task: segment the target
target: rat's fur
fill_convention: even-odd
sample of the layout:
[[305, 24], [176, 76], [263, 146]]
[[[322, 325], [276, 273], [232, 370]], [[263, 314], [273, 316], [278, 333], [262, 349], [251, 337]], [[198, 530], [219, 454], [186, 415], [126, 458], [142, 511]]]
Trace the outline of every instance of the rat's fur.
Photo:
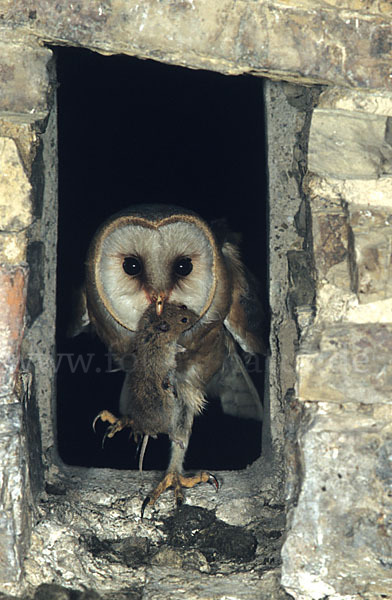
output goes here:
[[155, 436], [161, 433], [168, 434], [171, 439], [180, 443], [175, 437], [173, 431], [173, 425], [178, 422], [178, 412], [180, 408], [177, 399], [175, 382], [176, 356], [179, 352], [185, 352], [184, 348], [177, 343], [178, 337], [198, 321], [198, 315], [184, 306], [168, 303], [159, 317], [156, 313], [155, 305], [150, 305], [141, 317], [136, 335], [133, 341], [132, 365], [129, 371], [130, 400], [122, 412], [132, 420], [132, 427], [134, 434]]

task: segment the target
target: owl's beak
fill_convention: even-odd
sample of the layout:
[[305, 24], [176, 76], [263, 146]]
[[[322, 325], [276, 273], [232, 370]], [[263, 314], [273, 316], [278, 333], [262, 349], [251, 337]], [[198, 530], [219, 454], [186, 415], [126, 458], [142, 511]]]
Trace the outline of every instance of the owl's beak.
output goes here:
[[164, 307], [165, 295], [163, 292], [160, 292], [157, 297], [156, 302], [156, 313], [159, 317], [161, 315]]

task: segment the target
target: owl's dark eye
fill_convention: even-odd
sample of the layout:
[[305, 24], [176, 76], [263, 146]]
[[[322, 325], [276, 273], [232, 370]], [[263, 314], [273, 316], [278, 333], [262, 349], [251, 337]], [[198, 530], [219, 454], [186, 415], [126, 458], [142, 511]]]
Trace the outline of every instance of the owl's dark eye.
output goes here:
[[177, 259], [174, 264], [174, 273], [177, 275], [182, 276], [186, 276], [190, 274], [193, 268], [193, 266], [191, 258], [187, 257], [182, 257], [178, 259]]
[[181, 322], [185, 324], [186, 323], [188, 322], [188, 318], [185, 317], [181, 319]]
[[142, 266], [141, 261], [137, 258], [133, 256], [128, 256], [130, 257], [125, 257], [123, 261], [123, 269], [128, 275], [132, 276], [136, 276], [140, 274], [142, 270]]

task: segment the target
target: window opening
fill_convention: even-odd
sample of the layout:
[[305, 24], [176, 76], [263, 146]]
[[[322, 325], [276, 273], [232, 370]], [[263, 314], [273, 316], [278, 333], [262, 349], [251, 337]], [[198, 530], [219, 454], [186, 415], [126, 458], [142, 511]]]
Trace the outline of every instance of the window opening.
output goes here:
[[[86, 50], [59, 47], [56, 51], [59, 85], [59, 240], [57, 318], [57, 436], [59, 453], [65, 464], [132, 469], [137, 468], [136, 445], [130, 441], [126, 430], [107, 440], [102, 451], [101, 444], [105, 428], [100, 426], [96, 435], [92, 429], [93, 418], [105, 407], [117, 415], [123, 373], [111, 371], [113, 366], [107, 350], [95, 335], [83, 334], [69, 339], [66, 334], [70, 322], [73, 291], [82, 283], [87, 248], [97, 228], [109, 216], [133, 203], [156, 202], [175, 204], [192, 209], [208, 220], [226, 217], [230, 228], [242, 234], [242, 254], [245, 262], [265, 287], [267, 278], [266, 223], [266, 179], [262, 80], [250, 76], [230, 77], [206, 71], [196, 71], [123, 56], [106, 57]], [[185, 468], [242, 469], [254, 461], [261, 453], [261, 423], [223, 415], [218, 399], [211, 399], [202, 416], [196, 417], [185, 463]], [[166, 435], [150, 441], [144, 462], [144, 469], [166, 469], [170, 445]], [[249, 365], [259, 392], [263, 396], [263, 359]]]

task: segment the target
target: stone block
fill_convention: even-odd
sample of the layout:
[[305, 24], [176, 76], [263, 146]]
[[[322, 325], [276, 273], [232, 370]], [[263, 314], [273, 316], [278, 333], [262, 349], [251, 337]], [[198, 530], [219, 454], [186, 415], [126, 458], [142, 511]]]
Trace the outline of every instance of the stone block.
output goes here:
[[361, 303], [380, 301], [392, 297], [392, 269], [391, 265], [392, 245], [392, 216], [391, 211], [387, 206], [384, 210], [372, 207], [354, 205], [349, 207], [350, 215], [350, 225], [354, 236], [355, 258], [357, 270], [357, 284], [355, 290]]
[[39, 129], [37, 122], [30, 122], [31, 116], [26, 120], [29, 122], [23, 122], [23, 118], [8, 114], [7, 116], [3, 114], [0, 120], [0, 137], [14, 140], [25, 172], [29, 178], [31, 176], [32, 166], [36, 153], [37, 148], [39, 144], [39, 137], [38, 133]]
[[317, 174], [338, 179], [376, 179], [391, 173], [392, 155], [391, 135], [392, 95], [386, 91], [371, 94], [360, 90], [350, 90], [339, 88], [328, 88], [320, 96], [318, 104], [313, 114], [309, 142], [309, 170]]
[[348, 402], [368, 404], [379, 403], [392, 404], [392, 365], [390, 359], [392, 352], [392, 324], [357, 324], [340, 322], [327, 325], [320, 335], [319, 344], [319, 349], [315, 352], [304, 353], [297, 356], [297, 393], [300, 400], [304, 401], [330, 402], [343, 404]]
[[330, 185], [330, 180], [313, 174], [308, 174], [304, 182], [304, 190], [310, 200], [314, 264], [319, 282], [330, 284], [343, 291], [350, 291], [352, 286], [351, 247], [350, 230], [347, 211], [341, 198], [339, 187]]
[[4, 112], [16, 116], [21, 114], [26, 122], [45, 118], [48, 112], [47, 101], [50, 84], [48, 70], [48, 64], [52, 57], [52, 51], [48, 48], [38, 45], [35, 40], [31, 41], [25, 33], [19, 43], [12, 38], [0, 41], [0, 113]]
[[314, 262], [319, 281], [325, 280], [343, 290], [350, 290], [352, 286], [350, 268], [350, 232], [346, 210], [341, 205], [341, 203], [328, 203], [325, 198], [313, 198], [311, 204]]
[[[105, 598], [120, 599], [122, 591], [138, 586], [145, 598], [205, 600], [209, 598], [220, 598], [284, 600], [286, 596], [279, 584], [279, 556], [282, 539], [281, 530], [284, 525], [283, 507], [272, 477], [266, 476], [259, 479], [253, 466], [241, 472], [224, 472], [224, 482], [217, 495], [210, 485], [206, 490], [199, 486], [188, 490], [183, 512], [174, 510], [173, 494], [162, 494], [155, 509], [146, 511], [143, 520], [139, 517], [143, 498], [160, 477], [157, 472], [143, 472], [143, 478], [132, 472], [104, 469], [63, 467], [60, 471], [52, 468], [48, 476], [47, 495], [39, 508], [41, 517], [34, 527], [31, 538], [31, 547], [25, 560], [26, 580], [29, 591], [45, 582], [79, 589], [92, 588]], [[224, 542], [224, 552], [229, 553], [229, 543], [223, 541], [229, 531], [251, 541], [254, 523], [258, 542], [255, 557], [245, 570], [243, 564], [214, 550], [216, 544]], [[207, 551], [199, 546], [199, 532], [207, 537], [213, 523], [221, 523], [222, 529], [212, 544], [207, 544]], [[239, 547], [238, 540], [233, 538], [236, 553]]]
[[297, 504], [289, 510], [287, 538], [282, 550], [283, 566], [282, 584], [298, 600], [320, 600], [327, 597], [342, 600], [358, 598], [389, 598], [392, 587], [392, 484], [391, 467], [392, 445], [392, 405], [332, 405], [319, 404], [308, 409], [299, 436], [299, 455], [303, 474]]
[[33, 221], [31, 198], [31, 185], [25, 172], [23, 164], [14, 140], [7, 137], [0, 137], [0, 263], [17, 264], [26, 259], [26, 246], [27, 242], [26, 231]]
[[392, 323], [392, 299], [390, 299], [363, 304], [359, 304], [358, 300], [347, 305], [347, 309], [345, 312], [345, 318], [349, 321], [355, 323]]
[[373, 114], [349, 112], [316, 108], [313, 114], [309, 142], [309, 170], [317, 174], [342, 179], [376, 179], [382, 175], [391, 174], [392, 156], [392, 147], [387, 132], [388, 117]]
[[23, 413], [21, 404], [14, 404], [0, 405], [0, 486], [1, 490], [0, 499], [0, 591], [13, 593], [18, 592], [21, 581], [24, 556], [27, 549], [30, 534], [31, 516], [30, 503], [27, 481], [26, 451], [23, 433]]
[[[365, 90], [355, 89], [350, 89], [339, 87], [328, 87], [321, 93], [317, 109], [336, 110], [380, 115], [387, 116], [392, 116], [392, 94], [386, 90], [369, 92]], [[358, 1], [362, 4], [362, 0]]]
[[0, 161], [1, 166], [0, 173], [0, 231], [9, 233], [14, 232], [19, 233], [31, 224], [32, 220], [30, 196], [31, 186], [25, 173], [17, 148], [15, 141], [9, 138], [4, 137], [0, 139]]
[[1, 308], [0, 315], [0, 404], [9, 402], [13, 392], [20, 360], [20, 353], [24, 327], [24, 318], [26, 299], [26, 288], [27, 268], [23, 266], [9, 267], [2, 265], [0, 268], [0, 304]]
[[341, 192], [342, 198], [350, 204], [356, 204], [369, 207], [375, 206], [386, 207], [391, 211], [392, 205], [392, 178], [386, 176], [376, 180], [347, 180], [342, 182]]
[[318, 198], [320, 202], [324, 201], [324, 208], [327, 212], [331, 207], [337, 206], [341, 206], [342, 202], [351, 205], [355, 205], [371, 207], [385, 207], [392, 208], [392, 178], [386, 176], [379, 179], [371, 179], [367, 180], [359, 179], [351, 179], [345, 180], [330, 177], [326, 178], [312, 174], [307, 176], [304, 187], [305, 191], [309, 194], [312, 199]]

